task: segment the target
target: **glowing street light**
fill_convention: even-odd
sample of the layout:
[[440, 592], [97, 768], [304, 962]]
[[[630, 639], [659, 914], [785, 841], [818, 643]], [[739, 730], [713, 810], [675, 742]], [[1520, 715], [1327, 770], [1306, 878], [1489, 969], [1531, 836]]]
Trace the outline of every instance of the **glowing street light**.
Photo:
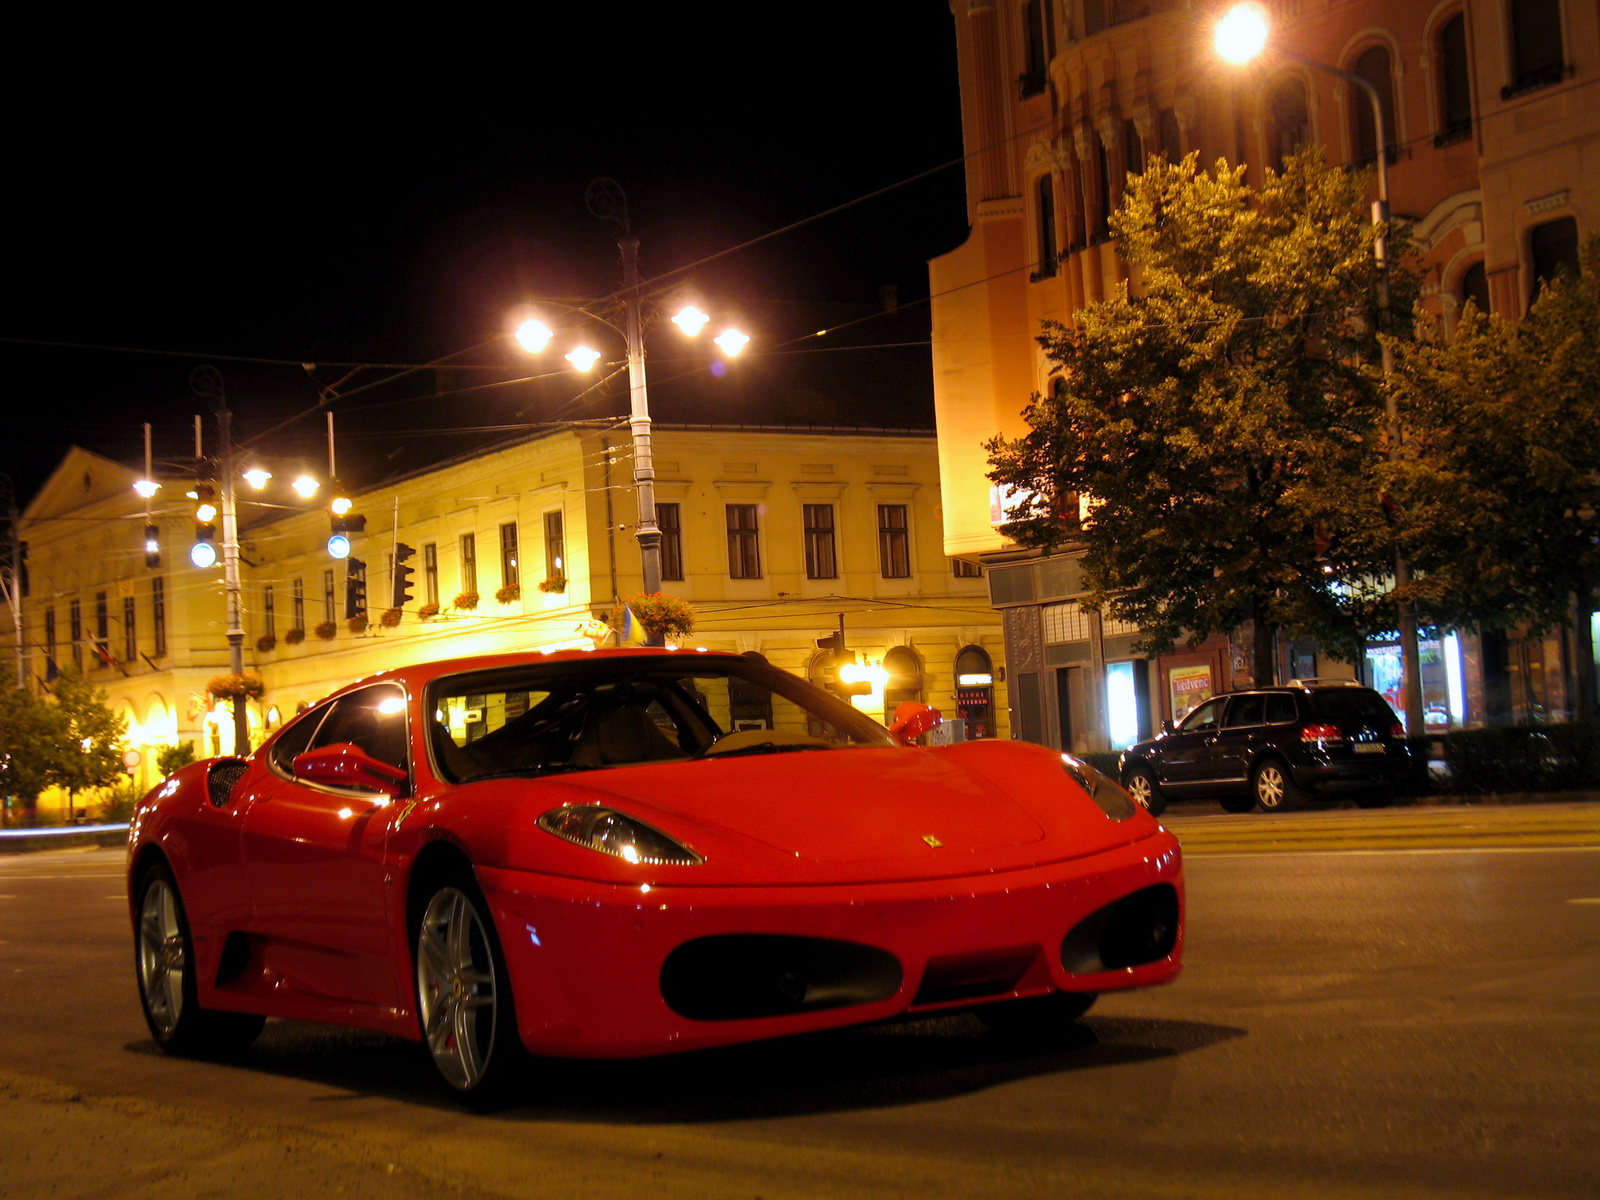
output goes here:
[[519, 344], [529, 353], [538, 353], [543, 351], [553, 336], [552, 330], [537, 319], [529, 318], [521, 323], [515, 331], [514, 335]]
[[730, 358], [737, 357], [749, 342], [750, 338], [737, 329], [730, 328], [723, 331], [714, 341], [721, 349], [725, 356]]
[[1254, 59], [1264, 48], [1268, 37], [1269, 25], [1266, 10], [1255, 3], [1242, 3], [1228, 11], [1215, 27], [1214, 42], [1216, 51], [1221, 58], [1232, 64], [1241, 65]]
[[578, 371], [586, 373], [592, 369], [601, 356], [599, 352], [585, 345], [580, 345], [564, 356], [567, 361], [571, 362]]
[[162, 485], [155, 481], [147, 478], [136, 481], [133, 486], [137, 494], [146, 499], [152, 498]]
[[260, 467], [256, 467], [243, 472], [243, 478], [254, 489], [258, 491], [263, 489], [272, 477], [272, 473]]
[[320, 485], [318, 481], [308, 476], [302, 475], [293, 482], [292, 488], [301, 498], [309, 499], [314, 496], [319, 489]]
[[708, 314], [693, 305], [688, 305], [671, 318], [672, 322], [687, 336], [695, 338], [710, 320]]

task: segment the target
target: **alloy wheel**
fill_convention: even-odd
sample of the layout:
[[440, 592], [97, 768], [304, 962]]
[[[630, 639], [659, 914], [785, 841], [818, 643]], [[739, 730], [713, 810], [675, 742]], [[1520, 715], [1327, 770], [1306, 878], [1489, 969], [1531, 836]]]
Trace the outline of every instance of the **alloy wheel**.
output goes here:
[[416, 952], [417, 987], [423, 1036], [437, 1069], [450, 1085], [463, 1093], [475, 1089], [487, 1074], [495, 1044], [498, 1009], [494, 957], [484, 924], [472, 899], [457, 887], [443, 887], [433, 895], [419, 925]]
[[170, 1039], [176, 1032], [183, 1014], [185, 974], [188, 966], [185, 940], [180, 920], [175, 889], [159, 876], [151, 881], [144, 892], [139, 922], [138, 964], [142, 998], [151, 1026], [160, 1039]]

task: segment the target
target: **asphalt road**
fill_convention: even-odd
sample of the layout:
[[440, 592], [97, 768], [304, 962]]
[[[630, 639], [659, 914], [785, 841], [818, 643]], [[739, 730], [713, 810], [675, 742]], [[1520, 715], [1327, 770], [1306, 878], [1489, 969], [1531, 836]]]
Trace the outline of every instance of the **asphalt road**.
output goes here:
[[0, 858], [0, 1196], [167, 1197], [763, 1197], [1597, 1197], [1600, 1189], [1594, 1131], [1600, 1111], [1600, 806], [1546, 805], [1503, 809], [1442, 809], [1227, 817], [1188, 807], [1167, 818], [1187, 846], [1189, 901], [1188, 970], [1171, 988], [1105, 999], [1051, 1043], [1005, 1040], [967, 1016], [816, 1036], [742, 1049], [623, 1064], [548, 1063], [529, 1085], [527, 1106], [490, 1117], [468, 1115], [435, 1092], [413, 1046], [379, 1037], [274, 1021], [248, 1061], [230, 1065], [169, 1059], [153, 1050], [135, 999], [119, 851], [57, 851]]

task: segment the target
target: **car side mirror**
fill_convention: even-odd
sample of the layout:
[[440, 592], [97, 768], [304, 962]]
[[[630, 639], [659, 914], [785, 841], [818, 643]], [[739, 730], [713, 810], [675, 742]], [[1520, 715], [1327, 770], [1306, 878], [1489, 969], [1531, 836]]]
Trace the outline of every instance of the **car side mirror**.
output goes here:
[[914, 744], [916, 739], [933, 728], [943, 723], [943, 717], [939, 710], [928, 705], [912, 701], [903, 701], [897, 707], [888, 730], [899, 743], [906, 746]]
[[1163, 719], [1161, 723], [1161, 732], [1165, 735], [1171, 735], [1174, 731], [1174, 723], [1169, 719]]
[[392, 798], [402, 794], [408, 775], [405, 770], [376, 760], [354, 744], [346, 742], [333, 744], [300, 754], [293, 759], [293, 772], [296, 778], [312, 783], [331, 786], [361, 788], [380, 792]]

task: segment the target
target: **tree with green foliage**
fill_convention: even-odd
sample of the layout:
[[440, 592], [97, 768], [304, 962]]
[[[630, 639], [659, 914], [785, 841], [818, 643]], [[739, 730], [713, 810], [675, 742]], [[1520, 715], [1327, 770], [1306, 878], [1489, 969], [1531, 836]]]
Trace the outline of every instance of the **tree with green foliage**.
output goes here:
[[28, 807], [35, 804], [40, 793], [54, 783], [59, 747], [65, 737], [65, 726], [59, 709], [36, 698], [27, 688], [16, 688], [14, 667], [9, 662], [0, 664], [0, 792]]
[[[1041, 343], [1060, 371], [1060, 384], [1027, 406], [1025, 437], [990, 441], [991, 477], [1014, 496], [1003, 531], [1023, 545], [1049, 550], [1068, 543], [1083, 546], [1088, 607], [1139, 625], [1141, 651], [1152, 653], [1254, 622], [1254, 676], [1271, 679], [1276, 631], [1315, 637], [1337, 653], [1355, 656], [1364, 633], [1348, 601], [1349, 589], [1391, 573], [1394, 553], [1376, 474], [1384, 453], [1385, 403], [1379, 380], [1366, 365], [1376, 354], [1377, 284], [1366, 175], [1326, 167], [1319, 149], [1310, 146], [1251, 189], [1242, 168], [1220, 162], [1207, 174], [1192, 155], [1177, 164], [1155, 161], [1129, 183], [1111, 225], [1133, 280], [1079, 313], [1072, 328], [1047, 321]], [[1389, 231], [1393, 313], [1409, 315], [1420, 284], [1403, 228]], [[1078, 525], [1073, 496], [1089, 497], [1088, 518]]]
[[157, 753], [156, 760], [157, 769], [165, 779], [183, 767], [195, 762], [194, 742], [184, 741], [163, 748]]
[[[1582, 249], [1580, 275], [1550, 280], [1521, 322], [1465, 310], [1454, 336], [1397, 340], [1394, 384], [1405, 435], [1404, 454], [1379, 472], [1394, 503], [1397, 534], [1413, 570], [1412, 590], [1419, 609], [1441, 625], [1495, 629], [1523, 625], [1541, 633], [1576, 621], [1580, 678], [1586, 680], [1593, 660], [1589, 618], [1600, 573], [1600, 249], [1599, 237]], [[1592, 716], [1593, 686], [1579, 687], [1581, 715]]]
[[117, 781], [123, 769], [122, 758], [127, 727], [126, 718], [106, 706], [107, 693], [82, 677], [81, 673], [70, 667], [61, 673], [54, 686], [55, 707], [62, 725], [51, 774], [53, 782], [68, 792], [68, 819], [73, 817], [73, 797], [79, 790], [109, 786]]

